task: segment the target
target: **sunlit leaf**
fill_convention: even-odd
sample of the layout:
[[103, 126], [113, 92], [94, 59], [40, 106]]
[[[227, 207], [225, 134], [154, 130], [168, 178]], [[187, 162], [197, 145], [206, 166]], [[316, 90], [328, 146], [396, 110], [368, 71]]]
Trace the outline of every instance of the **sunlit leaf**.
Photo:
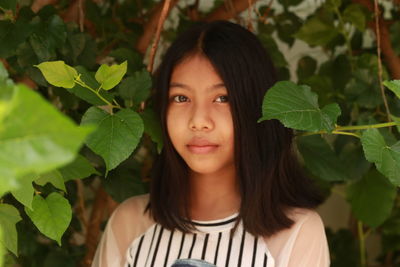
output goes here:
[[96, 80], [100, 83], [102, 89], [107, 90], [109, 90], [113, 88], [121, 81], [127, 70], [127, 61], [124, 61], [122, 64], [109, 66], [103, 63], [97, 71], [95, 75]]
[[62, 61], [50, 61], [48, 62], [44, 62], [35, 66], [39, 68], [43, 75], [49, 83], [55, 86], [60, 87], [69, 88], [73, 88], [75, 84], [75, 79], [78, 75], [77, 71], [73, 68], [69, 66]]

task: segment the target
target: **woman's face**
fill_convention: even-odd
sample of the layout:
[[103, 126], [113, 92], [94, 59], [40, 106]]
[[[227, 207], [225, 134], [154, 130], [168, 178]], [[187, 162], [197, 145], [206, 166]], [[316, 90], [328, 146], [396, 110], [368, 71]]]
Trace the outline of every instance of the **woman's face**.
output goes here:
[[167, 127], [170, 138], [174, 147], [193, 172], [203, 174], [216, 174], [221, 173], [228, 168], [234, 167], [234, 138], [233, 123], [226, 89], [221, 79], [214, 69], [209, 60], [202, 56], [195, 55], [187, 58], [175, 67], [172, 74], [169, 90], [169, 101], [167, 113]]

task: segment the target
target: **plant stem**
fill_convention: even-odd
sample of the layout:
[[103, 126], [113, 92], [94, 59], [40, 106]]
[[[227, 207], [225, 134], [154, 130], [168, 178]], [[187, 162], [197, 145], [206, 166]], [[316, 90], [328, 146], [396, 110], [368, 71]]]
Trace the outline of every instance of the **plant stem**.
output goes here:
[[378, 73], [379, 83], [384, 104], [386, 111], [387, 118], [389, 122], [391, 121], [390, 112], [390, 111], [385, 93], [385, 90], [383, 84], [383, 72], [381, 56], [381, 38], [379, 21], [380, 19], [380, 13], [379, 9], [378, 2], [377, 0], [374, 0], [374, 11], [375, 17], [376, 37], [377, 47]]
[[114, 105], [107, 100], [102, 96], [101, 96], [99, 92], [86, 85], [83, 81], [81, 81], [79, 77], [75, 79], [75, 82], [81, 86], [88, 89], [98, 96], [100, 99], [108, 105], [112, 107], [112, 108], [116, 108], [121, 109], [121, 106], [117, 104], [118, 105]]
[[365, 238], [363, 230], [363, 223], [360, 221], [358, 221], [358, 230], [359, 240], [360, 258], [360, 266], [362, 267], [366, 267], [366, 259], [365, 242]]
[[335, 130], [343, 131], [358, 130], [362, 130], [376, 128], [381, 128], [394, 126], [399, 125], [398, 123], [394, 122], [389, 122], [385, 123], [375, 124], [370, 125], [366, 125], [348, 126], [337, 126]]

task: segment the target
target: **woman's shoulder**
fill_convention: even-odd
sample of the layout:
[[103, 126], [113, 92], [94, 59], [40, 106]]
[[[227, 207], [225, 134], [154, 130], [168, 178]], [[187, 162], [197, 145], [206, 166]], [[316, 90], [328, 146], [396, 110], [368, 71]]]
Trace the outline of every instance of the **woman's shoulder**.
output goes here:
[[275, 234], [269, 237], [265, 238], [265, 240], [271, 253], [274, 257], [278, 257], [284, 254], [290, 253], [295, 245], [295, 244], [303, 241], [305, 236], [309, 241], [314, 240], [319, 240], [323, 243], [326, 242], [326, 239], [323, 221], [318, 213], [314, 210], [302, 208], [293, 208], [288, 211], [288, 217], [294, 221], [293, 225], [286, 229], [282, 230]]
[[144, 195], [139, 195], [128, 198], [118, 205], [112, 215], [112, 221], [113, 227], [122, 227], [124, 228], [129, 227], [130, 233], [132, 230], [136, 230], [134, 232], [138, 233], [146, 229], [154, 223], [149, 213], [145, 211], [147, 205], [149, 201], [149, 194], [142, 194]]

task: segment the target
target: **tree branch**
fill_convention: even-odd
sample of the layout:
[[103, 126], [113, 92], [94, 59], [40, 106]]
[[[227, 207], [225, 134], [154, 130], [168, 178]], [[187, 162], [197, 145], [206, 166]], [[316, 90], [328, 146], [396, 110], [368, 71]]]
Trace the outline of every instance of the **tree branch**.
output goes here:
[[[157, 29], [158, 24], [161, 16], [164, 4], [164, 0], [163, 2], [158, 3], [156, 7], [150, 12], [151, 16], [144, 26], [144, 30], [143, 34], [139, 39], [136, 44], [136, 48], [140, 53], [145, 54], [146, 51], [151, 42], [152, 39]], [[178, 1], [179, 0], [171, 0], [167, 14], [171, 9], [171, 8], [175, 6]]]
[[104, 207], [107, 207], [109, 197], [102, 187], [101, 184], [97, 191], [93, 205], [90, 219], [88, 225], [85, 244], [87, 249], [85, 257], [82, 262], [82, 266], [90, 266], [93, 260], [94, 256], [98, 243], [100, 232], [100, 225], [103, 219], [105, 210]]
[[[230, 0], [230, 4], [232, 5], [232, 9], [231, 7], [228, 11], [224, 3], [219, 6], [215, 11], [210, 14], [204, 19], [205, 21], [224, 20], [228, 20], [237, 15], [248, 8], [249, 8], [249, 1], [247, 0]], [[251, 0], [252, 4], [253, 4], [258, 0]]]
[[154, 59], [158, 45], [161, 33], [164, 23], [165, 20], [170, 9], [171, 4], [171, 0], [164, 0], [163, 9], [162, 7], [161, 15], [158, 21], [155, 38], [151, 50], [149, 62], [147, 69], [149, 73], [152, 73], [154, 61]]
[[[382, 17], [379, 17], [379, 36], [377, 36], [377, 32], [374, 21], [368, 23], [369, 28], [370, 28], [374, 31], [377, 38], [380, 38], [381, 50], [385, 60], [387, 66], [390, 72], [393, 79], [400, 79], [400, 58], [396, 54], [391, 44], [390, 35], [387, 22], [382, 19]], [[372, 1], [366, 0], [353, 0], [353, 2], [357, 3], [366, 7], [370, 12], [374, 13], [374, 6]]]

